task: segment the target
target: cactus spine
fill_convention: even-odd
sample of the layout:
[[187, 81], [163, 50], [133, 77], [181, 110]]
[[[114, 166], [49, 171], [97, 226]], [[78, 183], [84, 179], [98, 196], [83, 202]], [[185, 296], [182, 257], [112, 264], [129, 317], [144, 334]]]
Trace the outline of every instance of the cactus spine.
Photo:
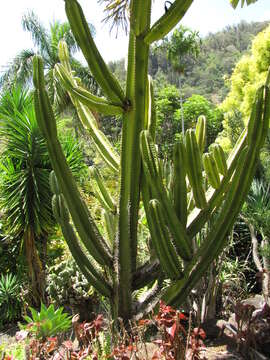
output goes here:
[[[195, 130], [190, 130], [175, 144], [172, 164], [168, 162], [164, 167], [171, 172], [169, 182], [167, 171], [162, 171], [162, 163], [158, 157], [155, 144], [155, 109], [151, 79], [147, 76], [149, 44], [167, 34], [184, 15], [193, 1], [189, 0], [175, 0], [168, 12], [151, 27], [150, 20], [152, 0], [131, 0], [130, 5], [130, 26], [126, 88], [124, 92], [98, 52], [78, 0], [65, 0], [67, 14], [72, 30], [93, 74], [107, 98], [94, 96], [81, 86], [79, 79], [74, 78], [69, 62], [67, 50], [63, 42], [59, 47], [59, 56], [62, 63], [55, 68], [58, 79], [67, 90], [83, 124], [88, 130], [97, 149], [106, 163], [120, 179], [120, 187], [116, 199], [109, 193], [99, 172], [93, 169], [91, 175], [96, 184], [97, 196], [103, 208], [105, 238], [99, 231], [79, 193], [76, 184], [68, 167], [58, 140], [56, 123], [45, 87], [42, 60], [36, 56], [34, 63], [35, 106], [39, 125], [45, 136], [55, 174], [51, 178], [51, 185], [54, 195], [52, 200], [54, 212], [71, 252], [89, 281], [102, 294], [110, 299], [113, 317], [121, 317], [127, 322], [133, 315], [137, 318], [156, 304], [162, 293], [162, 280], [169, 277], [172, 281], [162, 298], [174, 305], [183, 301], [225, 245], [227, 233], [231, 228], [240, 209], [254, 173], [259, 152], [264, 140], [269, 121], [270, 104], [268, 83], [258, 90], [248, 127], [242, 134], [227, 161], [222, 149], [217, 145], [211, 147], [208, 154], [203, 154], [206, 135], [206, 119], [201, 117]], [[122, 114], [122, 139], [120, 156], [99, 128], [91, 111], [99, 111], [105, 114]], [[137, 264], [137, 237], [139, 218], [139, 206], [142, 199], [146, 215], [152, 254], [144, 264]], [[215, 219], [203, 242], [194, 246], [196, 237], [214, 213]], [[143, 302], [134, 301], [133, 292], [154, 282], [154, 286], [146, 292]], [[70, 215], [76, 230], [71, 225]], [[209, 182], [203, 180], [205, 174]]]

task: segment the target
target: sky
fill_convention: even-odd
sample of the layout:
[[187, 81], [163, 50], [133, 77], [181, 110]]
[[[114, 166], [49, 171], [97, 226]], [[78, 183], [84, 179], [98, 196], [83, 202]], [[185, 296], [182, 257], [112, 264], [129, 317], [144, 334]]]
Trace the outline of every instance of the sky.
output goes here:
[[[31, 37], [29, 33], [23, 31], [21, 23], [22, 16], [29, 11], [33, 10], [46, 28], [53, 20], [67, 21], [65, 13], [63, 0], [10, 0], [6, 1], [0, 0], [0, 37], [1, 41], [0, 62], [0, 71], [3, 71], [5, 67], [20, 50], [33, 48]], [[231, 7], [228, 0], [195, 0], [181, 23], [200, 32], [201, 36], [205, 36], [210, 32], [215, 32], [222, 29], [228, 25], [237, 24], [242, 20], [251, 21], [259, 21], [270, 20], [270, 0], [260, 0], [256, 3], [242, 9], [239, 7], [236, 11]], [[119, 33], [117, 39], [115, 32], [110, 33], [110, 27], [102, 22], [104, 15], [101, 4], [100, 6], [97, 0], [79, 0], [88, 21], [95, 25], [96, 31], [96, 35], [95, 40], [100, 51], [106, 61], [115, 60], [125, 57], [127, 50], [127, 38], [124, 33]], [[155, 0], [152, 15], [152, 21], [157, 20], [164, 12], [164, 0]]]

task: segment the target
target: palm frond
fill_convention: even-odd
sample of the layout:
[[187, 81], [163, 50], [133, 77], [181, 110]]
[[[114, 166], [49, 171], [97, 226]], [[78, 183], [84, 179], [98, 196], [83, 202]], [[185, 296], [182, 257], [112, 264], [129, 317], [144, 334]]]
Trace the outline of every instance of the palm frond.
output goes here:
[[12, 88], [3, 92], [1, 97], [0, 100], [0, 117], [7, 116], [11, 116], [15, 114], [17, 112], [22, 112], [30, 107], [33, 101], [33, 99], [31, 95], [27, 89], [23, 89], [21, 85], [13, 84]]
[[249, 5], [253, 3], [257, 2], [257, 0], [230, 0], [230, 2], [234, 9], [238, 6], [239, 3], [241, 3], [241, 7], [242, 7], [246, 4], [247, 5]]
[[130, 0], [99, 0], [99, 3], [104, 3], [105, 5], [104, 11], [106, 15], [106, 16], [103, 21], [111, 23], [111, 31], [113, 27], [117, 28], [121, 26], [125, 32], [127, 32], [129, 15]]
[[32, 77], [32, 60], [34, 55], [35, 55], [34, 51], [30, 49], [31, 50], [23, 50], [18, 54], [15, 57], [5, 68], [2, 72], [0, 79], [0, 86], [5, 89], [12, 87], [14, 83], [21, 84], [27, 84]]
[[40, 51], [41, 55], [46, 57], [50, 57], [51, 53], [49, 36], [47, 30], [43, 26], [37, 16], [33, 11], [31, 11], [24, 15], [22, 19], [22, 25], [24, 30], [30, 32], [34, 44]]

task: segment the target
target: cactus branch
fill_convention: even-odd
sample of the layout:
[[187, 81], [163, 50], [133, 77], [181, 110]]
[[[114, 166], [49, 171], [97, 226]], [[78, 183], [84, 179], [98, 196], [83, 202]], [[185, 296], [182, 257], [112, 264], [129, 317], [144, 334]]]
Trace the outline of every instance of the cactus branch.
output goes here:
[[78, 44], [82, 51], [91, 71], [91, 72], [103, 90], [110, 100], [114, 102], [114, 101], [124, 103], [125, 99], [123, 91], [117, 80], [111, 72], [108, 67], [104, 61], [97, 48], [93, 39], [87, 22], [83, 13], [82, 9], [77, 0], [65, 0], [66, 8], [66, 13], [74, 36]]
[[149, 31], [145, 34], [144, 39], [146, 43], [150, 44], [161, 39], [169, 33], [177, 24], [183, 17], [191, 5], [194, 0], [175, 0], [168, 10], [160, 19], [155, 22]]
[[37, 56], [34, 59], [34, 84], [36, 89], [35, 92], [35, 109], [37, 120], [45, 136], [47, 144], [49, 155], [61, 189], [65, 197], [74, 223], [85, 246], [93, 255], [97, 262], [104, 264], [111, 265], [112, 259], [110, 252], [104, 240], [100, 234], [87, 208], [81, 198], [75, 181], [67, 163], [57, 136], [56, 122], [53, 113], [44, 84], [43, 62], [41, 58]]

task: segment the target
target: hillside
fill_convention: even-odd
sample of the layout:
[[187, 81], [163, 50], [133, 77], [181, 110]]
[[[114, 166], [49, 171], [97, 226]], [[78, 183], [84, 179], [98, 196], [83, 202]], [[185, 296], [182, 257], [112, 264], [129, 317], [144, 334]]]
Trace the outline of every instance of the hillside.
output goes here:
[[[268, 22], [262, 22], [250, 23], [242, 22], [237, 25], [227, 27], [221, 31], [215, 33], [211, 33], [202, 39], [201, 51], [197, 59], [191, 58], [186, 69], [183, 81], [183, 93], [185, 98], [189, 97], [193, 94], [197, 94], [205, 96], [214, 103], [218, 103], [222, 101], [228, 92], [228, 88], [225, 80], [229, 78], [236, 63], [241, 57], [250, 47], [252, 39], [270, 23]], [[157, 83], [160, 84], [167, 82], [178, 85], [178, 80], [172, 70], [170, 65], [167, 60], [166, 52], [159, 48], [151, 49], [149, 68], [150, 72], [153, 78], [158, 79]]]

